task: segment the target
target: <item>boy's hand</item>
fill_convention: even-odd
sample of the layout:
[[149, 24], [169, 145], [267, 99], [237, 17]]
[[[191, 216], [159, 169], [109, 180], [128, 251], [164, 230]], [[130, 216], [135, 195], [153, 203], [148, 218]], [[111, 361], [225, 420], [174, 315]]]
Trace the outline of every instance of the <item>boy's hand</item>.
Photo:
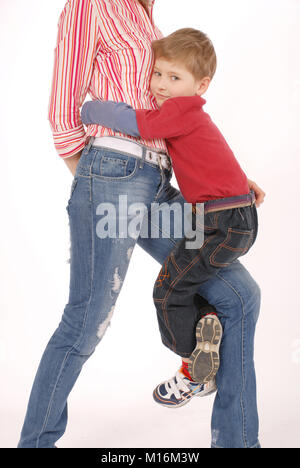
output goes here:
[[256, 201], [255, 203], [256, 207], [259, 207], [264, 201], [266, 194], [255, 182], [249, 179], [248, 178], [249, 189], [254, 191], [256, 197]]

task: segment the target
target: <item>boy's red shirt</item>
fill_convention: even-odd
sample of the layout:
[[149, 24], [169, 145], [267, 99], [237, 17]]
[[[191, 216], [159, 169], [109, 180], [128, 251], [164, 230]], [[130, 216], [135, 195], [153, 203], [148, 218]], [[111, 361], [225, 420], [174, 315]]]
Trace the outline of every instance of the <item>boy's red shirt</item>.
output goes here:
[[235, 196], [249, 193], [249, 188], [247, 178], [223, 136], [208, 114], [204, 112], [203, 106], [207, 102], [199, 96], [177, 97], [166, 100], [159, 110], [136, 110], [137, 125], [142, 139], [165, 138], [179, 187], [186, 201], [192, 203], [201, 203], [209, 200]]

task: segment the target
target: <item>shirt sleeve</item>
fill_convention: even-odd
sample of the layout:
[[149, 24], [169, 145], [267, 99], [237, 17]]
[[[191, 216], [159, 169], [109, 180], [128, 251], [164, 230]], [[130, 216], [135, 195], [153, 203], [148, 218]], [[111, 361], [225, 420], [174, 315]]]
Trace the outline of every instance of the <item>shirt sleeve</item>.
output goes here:
[[53, 135], [55, 147], [60, 157], [67, 158], [79, 152], [85, 146], [85, 131], [80, 118], [80, 108], [87, 94], [93, 71], [94, 61], [99, 47], [98, 30], [98, 23], [91, 0], [69, 0], [60, 16], [58, 26], [57, 44], [54, 53], [54, 66], [48, 116]]
[[92, 124], [96, 124], [113, 129], [115, 131], [130, 135], [136, 137], [140, 136], [137, 124], [135, 110], [129, 105], [123, 102], [106, 101], [97, 100], [86, 102], [83, 106], [81, 112], [81, 117], [82, 121], [85, 125]]
[[136, 110], [136, 115], [137, 123], [140, 134], [143, 139], [149, 139], [162, 138], [166, 139], [182, 135], [186, 133], [183, 120], [182, 122], [182, 113], [178, 105], [171, 99], [165, 101], [159, 110]]

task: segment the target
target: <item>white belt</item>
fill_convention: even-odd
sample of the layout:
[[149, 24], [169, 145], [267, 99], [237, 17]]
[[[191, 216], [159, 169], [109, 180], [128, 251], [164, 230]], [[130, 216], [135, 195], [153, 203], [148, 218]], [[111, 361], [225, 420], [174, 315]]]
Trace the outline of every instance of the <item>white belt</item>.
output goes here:
[[[139, 158], [142, 158], [143, 154], [143, 151], [146, 147], [132, 141], [116, 137], [96, 137], [92, 143], [92, 146], [109, 148], [124, 152]], [[145, 154], [145, 161], [158, 165], [162, 168], [166, 169], [171, 170], [171, 162], [169, 157], [165, 154], [156, 152], [150, 149], [146, 149]]]

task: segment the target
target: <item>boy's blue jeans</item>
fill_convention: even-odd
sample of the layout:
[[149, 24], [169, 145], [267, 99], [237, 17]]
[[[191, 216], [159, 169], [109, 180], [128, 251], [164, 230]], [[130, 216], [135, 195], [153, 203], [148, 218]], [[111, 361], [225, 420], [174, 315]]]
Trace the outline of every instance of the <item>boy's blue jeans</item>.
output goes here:
[[200, 248], [187, 248], [187, 237], [177, 242], [176, 246], [164, 262], [154, 285], [153, 297], [157, 312], [158, 322], [163, 343], [174, 352], [182, 357], [187, 358], [191, 355], [196, 345], [196, 327], [203, 314], [211, 312], [215, 313], [215, 308], [209, 307], [204, 309], [199, 307], [196, 300], [199, 286], [217, 274], [221, 269], [227, 267], [247, 253], [254, 243], [257, 236], [258, 224], [254, 193], [228, 198], [232, 203], [252, 203], [252, 206], [243, 206], [205, 213], [198, 222], [194, 215], [195, 232], [202, 232], [204, 240]]
[[[179, 239], [174, 237], [172, 223], [170, 236], [166, 238], [159, 237], [125, 236], [114, 237], [114, 223], [100, 224], [106, 208], [111, 221], [117, 221], [124, 227], [124, 213], [120, 203], [120, 194], [129, 206], [135, 202], [147, 206], [149, 214], [151, 202], [171, 204], [180, 212], [184, 201], [182, 195], [170, 185], [171, 172], [129, 155], [106, 149], [86, 146], [79, 161], [73, 182], [67, 208], [70, 226], [71, 251], [69, 299], [64, 309], [61, 321], [44, 352], [34, 381], [18, 448], [53, 448], [57, 440], [64, 434], [67, 423], [67, 399], [81, 371], [83, 365], [94, 351], [106, 331], [112, 316], [115, 304], [123, 283], [129, 263], [132, 250], [137, 243], [162, 264]], [[207, 305], [207, 301], [216, 308], [224, 330], [221, 348], [221, 364], [217, 377], [218, 392], [215, 399], [212, 418], [212, 448], [259, 448], [255, 374], [253, 358], [254, 332], [260, 306], [260, 289], [242, 265], [237, 261], [230, 266], [220, 270], [218, 274], [199, 288], [198, 294], [203, 297], [203, 305]], [[104, 228], [109, 230], [109, 235], [103, 239]], [[111, 204], [115, 204], [115, 210], [111, 210]]]

